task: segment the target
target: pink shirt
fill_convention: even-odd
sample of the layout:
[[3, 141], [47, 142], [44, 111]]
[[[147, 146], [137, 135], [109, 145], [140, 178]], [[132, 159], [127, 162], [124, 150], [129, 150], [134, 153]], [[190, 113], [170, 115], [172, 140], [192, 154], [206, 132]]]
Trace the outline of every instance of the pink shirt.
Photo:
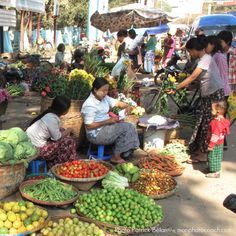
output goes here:
[[165, 47], [164, 50], [164, 55], [166, 55], [166, 58], [171, 58], [172, 54], [174, 53], [175, 47], [176, 45], [175, 40], [172, 36], [172, 38], [167, 38], [165, 39], [165, 43], [170, 44], [171, 48]]
[[231, 93], [231, 89], [229, 83], [229, 77], [228, 68], [227, 59], [227, 55], [220, 52], [218, 52], [213, 55], [213, 58], [215, 61], [219, 70], [222, 81], [223, 79], [224, 85], [224, 90], [225, 96], [229, 96]]

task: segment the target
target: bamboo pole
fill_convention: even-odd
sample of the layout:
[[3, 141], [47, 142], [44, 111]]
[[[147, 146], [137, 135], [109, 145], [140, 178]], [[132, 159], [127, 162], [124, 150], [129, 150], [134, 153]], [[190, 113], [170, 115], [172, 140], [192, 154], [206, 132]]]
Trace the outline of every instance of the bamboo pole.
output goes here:
[[29, 44], [31, 49], [33, 44], [32, 41], [32, 14], [34, 13], [30, 12], [29, 15]]
[[20, 20], [20, 51], [22, 52], [24, 49], [24, 16], [25, 12], [23, 11], [21, 11]]

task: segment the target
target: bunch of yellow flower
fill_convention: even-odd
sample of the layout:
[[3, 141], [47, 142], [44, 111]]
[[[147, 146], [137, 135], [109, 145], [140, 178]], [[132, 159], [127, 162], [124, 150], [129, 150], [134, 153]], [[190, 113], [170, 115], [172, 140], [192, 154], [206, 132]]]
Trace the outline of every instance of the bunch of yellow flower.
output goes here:
[[173, 83], [177, 82], [176, 81], [176, 78], [174, 76], [170, 75], [168, 75], [168, 80]]
[[136, 107], [132, 109], [131, 114], [135, 115], [139, 117], [140, 117], [145, 113], [145, 109], [144, 108], [140, 106], [136, 106]]
[[77, 69], [73, 69], [75, 70], [72, 70], [68, 78], [67, 95], [69, 97], [72, 99], [77, 100], [82, 100], [86, 99], [90, 92], [92, 87], [92, 85], [95, 79], [92, 74], [88, 74], [85, 70]]
[[112, 89], [116, 89], [117, 87], [117, 81], [112, 78], [109, 76], [105, 77], [105, 78], [108, 82], [110, 86]]
[[132, 65], [132, 61], [129, 59], [125, 59], [122, 63], [126, 66], [128, 67]]
[[70, 72], [72, 73], [70, 73], [68, 78], [70, 82], [73, 79], [78, 79], [76, 78], [80, 79], [83, 78], [81, 79], [87, 80], [91, 88], [92, 88], [92, 85], [95, 79], [92, 74], [88, 74], [85, 70], [79, 69], [75, 69]]

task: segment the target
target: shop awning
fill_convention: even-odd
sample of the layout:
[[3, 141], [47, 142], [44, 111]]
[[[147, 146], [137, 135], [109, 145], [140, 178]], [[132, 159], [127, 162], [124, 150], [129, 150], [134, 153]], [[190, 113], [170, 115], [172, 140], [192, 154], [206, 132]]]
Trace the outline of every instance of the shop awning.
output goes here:
[[45, 11], [45, 5], [44, 0], [17, 0], [16, 3], [16, 9], [19, 10], [32, 11], [30, 12], [44, 13]]
[[16, 11], [14, 10], [8, 10], [0, 9], [0, 26], [6, 26], [15, 27], [16, 25]]
[[45, 11], [45, 5], [44, 0], [1, 0], [0, 3], [1, 6], [14, 7], [18, 10], [22, 10], [34, 12], [39, 13], [44, 13]]

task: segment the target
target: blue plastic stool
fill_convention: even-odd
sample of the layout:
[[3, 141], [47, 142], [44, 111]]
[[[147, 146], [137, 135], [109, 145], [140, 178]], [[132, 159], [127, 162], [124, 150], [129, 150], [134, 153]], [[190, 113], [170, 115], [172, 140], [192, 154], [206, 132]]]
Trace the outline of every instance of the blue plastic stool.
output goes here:
[[39, 174], [42, 172], [39, 172], [39, 169], [42, 165], [44, 170], [43, 174], [47, 174], [47, 164], [45, 160], [34, 160], [30, 162], [29, 166], [31, 170], [32, 174]]
[[[89, 158], [90, 159], [108, 160], [109, 159], [113, 156], [111, 155], [105, 155], [105, 146], [103, 145], [99, 145], [91, 144], [90, 142], [88, 150], [87, 155]], [[97, 147], [97, 151], [92, 151], [92, 145], [98, 146]]]

